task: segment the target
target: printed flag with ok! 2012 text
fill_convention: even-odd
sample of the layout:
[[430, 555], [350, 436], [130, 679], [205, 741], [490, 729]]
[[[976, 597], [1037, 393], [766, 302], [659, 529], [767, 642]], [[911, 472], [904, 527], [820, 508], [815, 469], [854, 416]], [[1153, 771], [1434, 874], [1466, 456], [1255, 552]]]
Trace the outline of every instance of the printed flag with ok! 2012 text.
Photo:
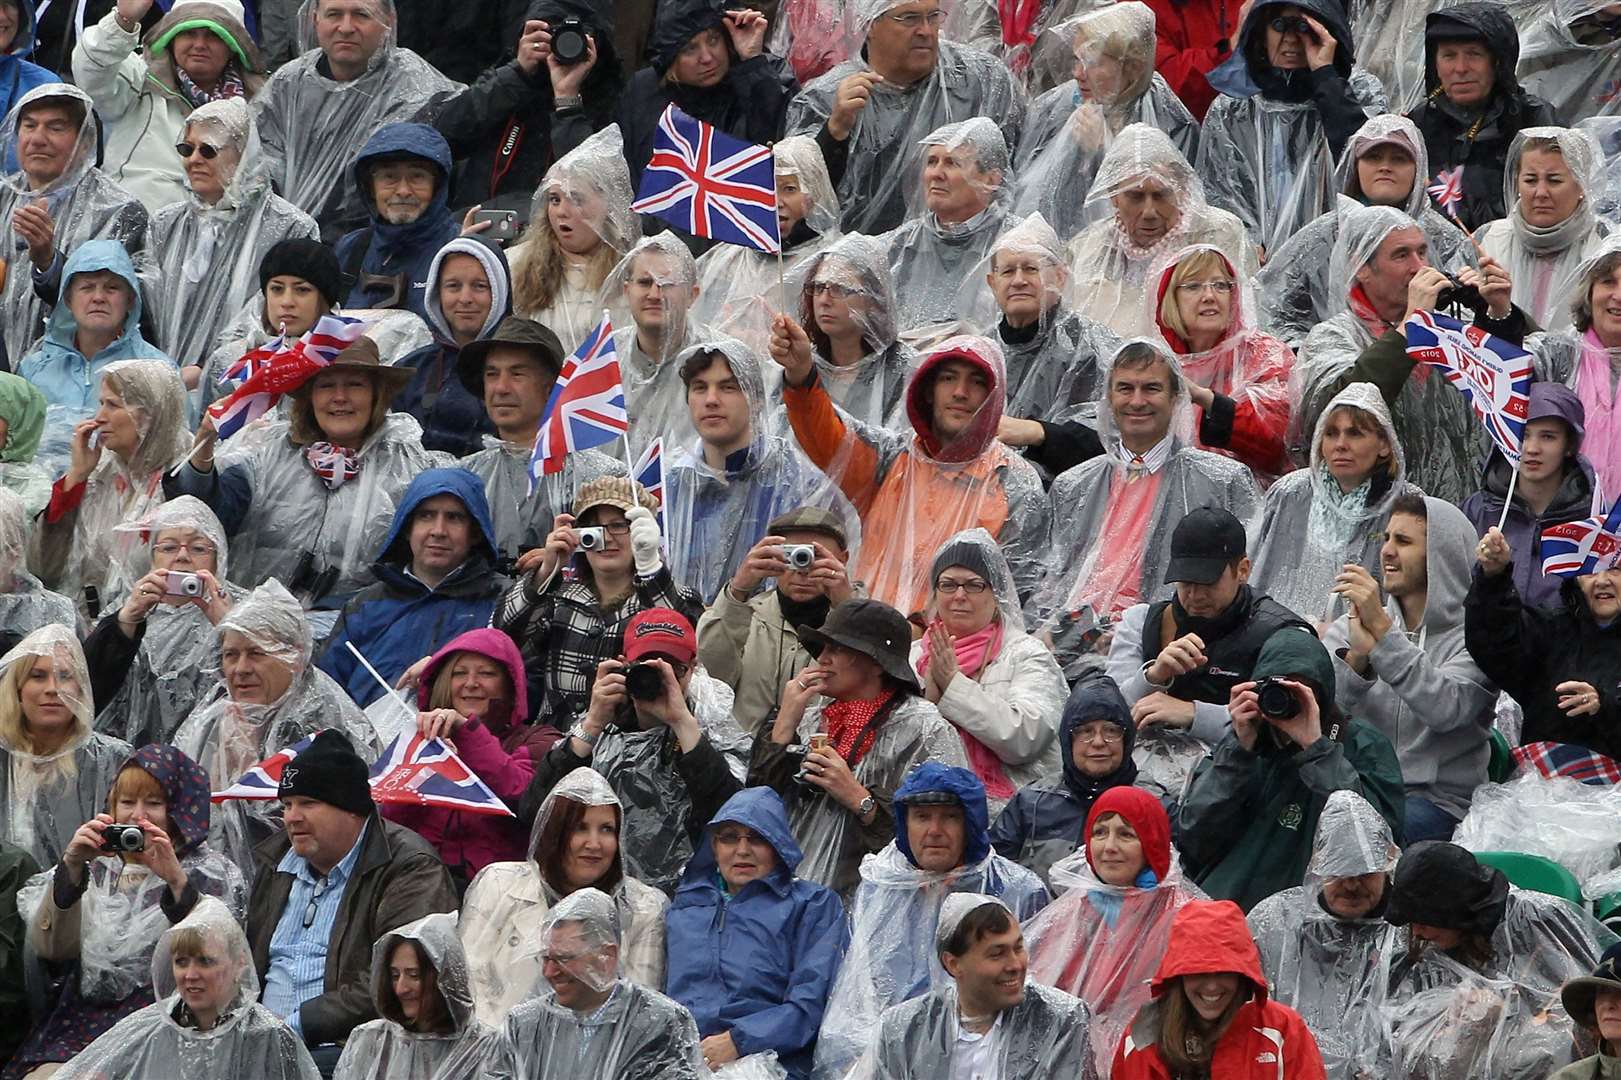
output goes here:
[[1404, 325], [1408, 356], [1418, 363], [1435, 366], [1468, 401], [1494, 443], [1510, 461], [1517, 464], [1529, 409], [1529, 391], [1532, 378], [1532, 357], [1526, 350], [1456, 319], [1421, 310], [1413, 314]]
[[632, 211], [651, 214], [695, 236], [742, 246], [769, 253], [781, 252], [773, 148], [746, 143], [686, 114], [672, 104], [661, 115], [654, 137], [652, 156], [645, 167]]
[[1605, 516], [1577, 520], [1544, 527], [1539, 542], [1543, 573], [1550, 576], [1577, 577], [1595, 573], [1614, 567], [1621, 556], [1621, 499]]

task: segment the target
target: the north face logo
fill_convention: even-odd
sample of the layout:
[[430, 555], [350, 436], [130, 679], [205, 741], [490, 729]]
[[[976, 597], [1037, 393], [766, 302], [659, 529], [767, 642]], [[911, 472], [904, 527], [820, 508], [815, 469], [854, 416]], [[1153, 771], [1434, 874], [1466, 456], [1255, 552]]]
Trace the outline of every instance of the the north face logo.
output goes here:
[[1260, 1054], [1254, 1059], [1257, 1064], [1275, 1064], [1278, 1060], [1273, 1053], [1268, 1051]]

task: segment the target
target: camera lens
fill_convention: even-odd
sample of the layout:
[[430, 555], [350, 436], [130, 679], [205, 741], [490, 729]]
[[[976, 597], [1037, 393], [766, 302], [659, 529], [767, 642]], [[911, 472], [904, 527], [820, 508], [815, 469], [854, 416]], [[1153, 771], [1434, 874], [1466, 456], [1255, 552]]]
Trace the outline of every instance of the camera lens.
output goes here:
[[1263, 715], [1272, 719], [1288, 719], [1293, 717], [1299, 712], [1299, 703], [1290, 688], [1275, 679], [1268, 678], [1262, 681], [1257, 688], [1258, 707]]
[[638, 663], [630, 666], [625, 672], [626, 688], [631, 697], [644, 701], [656, 700], [661, 696], [663, 689], [663, 680], [661, 672], [651, 665]]
[[585, 59], [588, 53], [588, 47], [583, 24], [579, 19], [570, 17], [561, 21], [554, 32], [551, 45], [552, 53], [560, 64], [569, 65], [577, 64]]

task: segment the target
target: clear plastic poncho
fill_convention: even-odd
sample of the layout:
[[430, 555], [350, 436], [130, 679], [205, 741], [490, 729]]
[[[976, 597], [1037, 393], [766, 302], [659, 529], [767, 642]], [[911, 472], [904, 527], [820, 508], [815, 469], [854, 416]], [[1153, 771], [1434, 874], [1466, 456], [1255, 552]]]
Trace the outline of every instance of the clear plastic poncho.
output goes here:
[[[1589, 256], [1602, 247], [1607, 229], [1596, 218], [1593, 196], [1601, 186], [1602, 153], [1590, 134], [1572, 128], [1532, 127], [1521, 129], [1510, 144], [1504, 171], [1504, 200], [1509, 216], [1485, 225], [1474, 235], [1483, 250], [1508, 271], [1512, 282], [1512, 301], [1546, 331], [1559, 331], [1571, 327], [1569, 298], [1578, 266]], [[1535, 226], [1525, 219], [1518, 183], [1522, 158], [1533, 142], [1556, 142], [1568, 180], [1579, 188], [1582, 195], [1573, 212], [1557, 225]]]
[[[385, 934], [373, 945], [371, 972], [372, 998], [381, 1018], [360, 1025], [350, 1034], [333, 1075], [335, 1080], [481, 1080], [485, 1066], [498, 1058], [500, 1032], [476, 1019], [468, 963], [457, 935], [458, 916], [452, 913], [431, 913]], [[440, 1002], [453, 1027], [449, 1033], [413, 1031], [408, 1026], [390, 982], [389, 969], [396, 948], [404, 942], [413, 945], [420, 961], [433, 966]]]
[[384, 42], [370, 59], [367, 70], [356, 79], [343, 83], [320, 73], [324, 57], [315, 38], [314, 19], [320, 0], [304, 0], [298, 11], [299, 56], [276, 71], [251, 102], [270, 177], [281, 197], [312, 216], [326, 232], [340, 234], [365, 223], [368, 215], [349, 173], [356, 157], [370, 136], [387, 123], [412, 121], [464, 86], [445, 77], [417, 54], [397, 46], [393, 0], [364, 0], [374, 17], [390, 23]]
[[[346, 735], [364, 761], [375, 761], [382, 749], [371, 723], [338, 683], [310, 663], [313, 644], [310, 628], [296, 599], [278, 581], [270, 581], [236, 604], [216, 626], [219, 642], [228, 631], [239, 634], [292, 672], [291, 681], [282, 696], [267, 705], [233, 701], [223, 684], [179, 725], [173, 743], [207, 770], [213, 790], [224, 790], [260, 761], [321, 729], [334, 728]], [[211, 844], [245, 869], [253, 868], [252, 847], [278, 828], [279, 802], [235, 799], [218, 804], [210, 825]]]
[[1574, 126], [1591, 136], [1599, 147], [1601, 158], [1598, 186], [1590, 195], [1597, 216], [1612, 228], [1621, 225], [1621, 166], [1621, 116], [1599, 116], [1582, 120]]
[[[171, 742], [179, 726], [195, 707], [214, 693], [220, 680], [217, 631], [200, 607], [189, 601], [177, 605], [161, 602], [147, 613], [140, 647], [117, 695], [100, 706], [95, 727], [135, 745]], [[239, 599], [244, 591], [227, 583], [228, 545], [218, 518], [203, 502], [189, 495], [158, 505], [141, 520], [122, 524], [115, 529], [114, 544], [127, 581], [136, 582], [153, 569], [152, 550], [161, 541], [193, 544], [206, 541], [214, 550], [213, 576], [234, 599]]]
[[1139, 0], [1123, 0], [1084, 13], [1053, 28], [1050, 33], [1072, 51], [1074, 69], [1086, 75], [1090, 89], [1082, 91], [1078, 78], [1070, 78], [1032, 100], [1014, 164], [1017, 176], [1013, 207], [1018, 215], [1040, 212], [1066, 242], [1096, 218], [1087, 214], [1087, 195], [1111, 143], [1126, 126], [1138, 122], [1166, 133], [1188, 161], [1196, 159], [1200, 125], [1155, 69], [1156, 41], [1154, 11]]
[[[159, 1000], [120, 1021], [56, 1073], [65, 1080], [219, 1080], [318, 1080], [320, 1075], [300, 1036], [257, 1001], [259, 986], [251, 950], [243, 930], [223, 903], [204, 896], [189, 914], [164, 933], [153, 955], [151, 973]], [[177, 992], [172, 959], [177, 937], [200, 933], [202, 954], [219, 963], [235, 985], [214, 1026], [206, 1031], [197, 1029], [182, 995]]]
[[[1130, 451], [1124, 450], [1108, 400], [1108, 385], [1116, 362], [1132, 341], [1124, 342], [1099, 373], [1097, 427], [1106, 452], [1059, 475], [1052, 483], [1049, 502], [1054, 509], [1051, 545], [1044, 562], [1047, 574], [1026, 609], [1032, 625], [1056, 635], [1058, 623], [1088, 607], [1104, 622], [1132, 604], [1158, 596], [1170, 560], [1170, 536], [1185, 514], [1204, 506], [1223, 507], [1247, 524], [1260, 512], [1261, 498], [1250, 470], [1232, 459], [1190, 446], [1192, 423], [1187, 381], [1178, 362], [1163, 345], [1136, 339], [1134, 344], [1151, 346], [1170, 368], [1176, 387], [1169, 433], [1169, 457], [1158, 471], [1133, 478]], [[1127, 484], [1155, 483], [1145, 518], [1121, 511]]]
[[[544, 987], [541, 927], [550, 909], [564, 896], [545, 878], [540, 865], [554, 854], [540, 851], [540, 844], [562, 798], [586, 807], [615, 806], [623, 840], [624, 815], [621, 800], [600, 773], [583, 765], [563, 777], [549, 792], [536, 815], [524, 861], [491, 863], [477, 874], [463, 901], [459, 931], [468, 961], [472, 991], [480, 1020], [498, 1027], [512, 1009]], [[611, 893], [620, 927], [619, 972], [629, 981], [652, 988], [663, 985], [665, 966], [665, 913], [668, 897], [625, 871]]]
[[[40, 866], [52, 866], [59, 860], [77, 829], [104, 808], [106, 795], [131, 752], [130, 745], [92, 730], [93, 709], [88, 668], [76, 634], [68, 627], [52, 624], [33, 631], [0, 659], [0, 744], [0, 839], [29, 852]], [[59, 748], [47, 753], [36, 753], [27, 734], [32, 721], [23, 710], [19, 694], [27, 670], [12, 674], [15, 667], [33, 668], [44, 658], [54, 669], [58, 699], [72, 714], [71, 731]]]
[[1555, 861], [1572, 873], [1595, 898], [1602, 894], [1590, 886], [1611, 875], [1621, 864], [1621, 853], [1614, 843], [1613, 824], [1621, 810], [1621, 785], [1589, 785], [1567, 777], [1545, 777], [1527, 769], [1506, 783], [1481, 785], [1475, 792], [1467, 813], [1455, 833], [1453, 841], [1473, 851], [1510, 851], [1540, 856]]
[[1414, 158], [1414, 181], [1401, 208], [1419, 224], [1428, 238], [1430, 263], [1450, 273], [1477, 263], [1477, 254], [1467, 234], [1452, 220], [1442, 215], [1430, 202], [1426, 189], [1430, 175], [1427, 146], [1415, 124], [1404, 116], [1382, 114], [1368, 119], [1349, 141], [1338, 170], [1339, 197], [1332, 209], [1302, 227], [1271, 256], [1256, 280], [1262, 328], [1298, 349], [1314, 326], [1339, 311], [1342, 303], [1331, 294], [1329, 279], [1332, 254], [1344, 216], [1356, 206], [1367, 204], [1356, 163], [1381, 140], [1398, 139]]
[[33, 516], [19, 497], [10, 490], [0, 487], [0, 643], [19, 640], [34, 630], [53, 622], [72, 627], [77, 622], [77, 612], [72, 602], [65, 597], [49, 590], [26, 569], [25, 558]]
[[1068, 298], [1075, 309], [1110, 328], [1122, 338], [1154, 335], [1154, 324], [1143, 321], [1152, 265], [1159, 259], [1192, 243], [1208, 243], [1232, 254], [1243, 278], [1252, 277], [1260, 266], [1254, 247], [1237, 216], [1207, 204], [1203, 185], [1189, 161], [1161, 130], [1136, 122], [1122, 129], [1108, 148], [1087, 196], [1085, 214], [1090, 222], [1069, 244], [1070, 281]]
[[513, 1008], [505, 1022], [500, 1058], [486, 1069], [486, 1080], [579, 1080], [585, 1076], [623, 1080], [695, 1080], [705, 1074], [695, 1021], [684, 1007], [660, 993], [616, 977], [608, 949], [619, 946], [620, 932], [613, 901], [597, 889], [583, 889], [561, 900], [549, 914], [541, 932], [541, 954], [555, 957], [570, 975], [598, 991], [611, 990], [609, 998], [591, 1013], [580, 1013], [560, 1003], [550, 985], [541, 984], [538, 995]]
[[689, 419], [684, 432], [673, 439], [666, 458], [663, 527], [670, 570], [676, 581], [695, 588], [706, 603], [713, 601], [775, 517], [799, 507], [816, 506], [834, 511], [844, 520], [851, 558], [858, 551], [860, 524], [853, 507], [828, 477], [810, 461], [792, 438], [770, 432], [764, 360], [748, 346], [736, 339], [718, 338], [690, 347], [673, 360], [678, 369], [691, 358], [705, 353], [721, 353], [748, 403], [751, 433], [748, 446], [723, 455], [718, 465], [710, 456], [721, 452], [705, 444]]
[[134, 252], [140, 250], [149, 215], [139, 200], [96, 167], [99, 154], [98, 123], [93, 101], [85, 91], [65, 83], [48, 83], [25, 93], [0, 125], [0, 142], [7, 170], [16, 160], [18, 121], [22, 110], [44, 99], [70, 99], [83, 109], [84, 117], [64, 171], [57, 178], [36, 190], [22, 171], [0, 173], [0, 233], [9, 239], [8, 271], [0, 288], [0, 333], [14, 365], [44, 332], [48, 306], [35, 294], [26, 242], [12, 229], [12, 218], [17, 208], [43, 201], [54, 222], [56, 250], [65, 256], [90, 239], [115, 239]]
[[[1312, 622], [1332, 621], [1343, 610], [1343, 603], [1331, 589], [1346, 563], [1358, 564], [1377, 578], [1380, 573], [1379, 554], [1391, 506], [1399, 496], [1413, 489], [1406, 481], [1406, 460], [1388, 409], [1376, 386], [1370, 383], [1353, 383], [1333, 397], [1315, 420], [1307, 466], [1283, 477], [1267, 492], [1260, 521], [1250, 543], [1253, 562], [1249, 583], [1257, 593], [1266, 595]], [[1329, 417], [1341, 406], [1351, 406], [1373, 417], [1386, 434], [1395, 463], [1394, 475], [1381, 475], [1381, 465], [1349, 492], [1330, 474], [1322, 455], [1323, 434]]]
[[1551, 4], [1521, 31], [1516, 77], [1523, 90], [1547, 101], [1555, 115], [1572, 124], [1596, 116], [1614, 116], [1621, 112], [1621, 39], [1614, 30], [1614, 16], [1605, 0], [1552, 0]]
[[1007, 205], [1011, 194], [1009, 152], [1001, 131], [985, 116], [942, 126], [921, 139], [925, 164], [934, 147], [947, 154], [984, 208], [962, 222], [941, 223], [924, 202], [929, 173], [926, 164], [910, 199], [910, 219], [882, 238], [889, 244], [889, 260], [898, 302], [897, 319], [902, 333], [939, 337], [942, 324], [956, 324], [960, 318], [954, 301], [966, 277], [980, 264], [1008, 223]]
[[839, 239], [840, 206], [819, 146], [810, 135], [794, 135], [774, 144], [774, 170], [779, 183], [791, 177], [809, 202], [801, 225], [794, 231], [809, 230], [813, 235], [795, 242], [793, 233], [784, 236], [781, 264], [776, 256], [737, 244], [715, 244], [698, 260], [700, 295], [694, 307], [694, 317], [717, 333], [739, 339], [763, 355], [768, 347], [771, 321], [779, 312], [792, 312], [806, 278], [807, 264]]
[[458, 464], [482, 479], [500, 556], [513, 559], [524, 551], [543, 546], [557, 514], [570, 512], [578, 487], [599, 476], [627, 474], [626, 461], [598, 450], [575, 451], [566, 456], [563, 469], [555, 473], [543, 473], [531, 494], [529, 468], [534, 447], [529, 443], [512, 443], [487, 434], [482, 440], [485, 448], [459, 460]]
[[[1373, 258], [1380, 246], [1393, 231], [1418, 227], [1411, 217], [1394, 207], [1370, 206], [1352, 209], [1344, 216], [1330, 263], [1330, 294], [1338, 298], [1335, 314], [1312, 330], [1300, 352], [1297, 368], [1301, 389], [1296, 414], [1296, 431], [1314, 429], [1328, 402], [1341, 388], [1339, 383], [1378, 334], [1350, 308], [1356, 272]], [[1478, 487], [1487, 438], [1466, 400], [1436, 368], [1417, 368], [1402, 388], [1391, 412], [1398, 441], [1411, 463], [1412, 479], [1426, 494], [1457, 504]]]
[[116, 610], [133, 585], [116, 558], [113, 532], [118, 526], [143, 517], [164, 501], [162, 484], [165, 472], [192, 442], [185, 423], [186, 403], [184, 385], [174, 364], [163, 360], [136, 359], [113, 362], [102, 371], [102, 385], [117, 391], [131, 415], [140, 439], [134, 454], [126, 460], [105, 447], [87, 481], [79, 505], [54, 522], [43, 522], [36, 532], [41, 576], [57, 591], [74, 599], [88, 618], [90, 612], [81, 592], [86, 585], [98, 590], [101, 614]]
[[263, 256], [277, 243], [288, 238], [315, 238], [318, 230], [312, 218], [274, 193], [257, 131], [247, 104], [241, 97], [209, 102], [190, 113], [181, 137], [238, 153], [239, 159], [229, 175], [223, 195], [211, 205], [193, 194], [156, 212], [148, 228], [141, 275], [145, 307], [152, 312], [156, 330], [155, 344], [182, 366], [204, 364], [220, 335], [259, 288], [258, 273]]
[[1392, 114], [1408, 114], [1421, 103], [1432, 88], [1427, 83], [1425, 36], [1427, 14], [1444, 7], [1453, 6], [1454, 0], [1433, 5], [1397, 0], [1352, 0], [1346, 6], [1356, 50], [1357, 62], [1379, 81], [1386, 93]]
[[[1004, 133], [1007, 145], [1017, 146], [1026, 104], [1022, 92], [1001, 60], [979, 50], [942, 40], [933, 73], [903, 89], [879, 81], [857, 119], [848, 140], [848, 164], [838, 187], [844, 231], [874, 235], [897, 227], [905, 217], [906, 192], [918, 182], [924, 155], [921, 139], [945, 124], [986, 116]], [[822, 129], [832, 111], [838, 84], [852, 73], [868, 70], [865, 59], [849, 59], [809, 82], [789, 105], [785, 125], [787, 132], [813, 135]], [[895, 5], [888, 0], [865, 0], [858, 11], [858, 33], [862, 41], [874, 21]]]
[[[887, 246], [880, 238], [847, 233], [808, 262], [798, 300], [798, 317], [811, 341], [818, 380], [833, 400], [848, 414], [867, 426], [903, 429], [905, 421], [898, 411], [907, 381], [919, 358], [913, 349], [899, 340], [898, 309]], [[845, 337], [845, 331], [860, 331], [862, 355], [852, 363], [836, 363], [829, 328]]]
[[1391, 963], [1406, 948], [1402, 933], [1382, 918], [1382, 906], [1366, 917], [1349, 919], [1332, 915], [1319, 903], [1325, 880], [1392, 871], [1399, 855], [1388, 823], [1364, 798], [1345, 789], [1330, 795], [1320, 816], [1304, 884], [1264, 899], [1247, 916], [1274, 999], [1300, 1013], [1311, 1030], [1331, 1080], [1370, 1080], [1388, 1075], [1389, 1049], [1385, 1043], [1381, 1012]]

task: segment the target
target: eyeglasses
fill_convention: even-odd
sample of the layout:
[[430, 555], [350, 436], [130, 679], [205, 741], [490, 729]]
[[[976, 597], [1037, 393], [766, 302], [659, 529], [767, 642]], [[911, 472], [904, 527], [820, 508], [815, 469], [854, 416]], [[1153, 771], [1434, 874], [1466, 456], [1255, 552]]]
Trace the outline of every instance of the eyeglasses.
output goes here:
[[220, 151], [215, 147], [205, 143], [181, 142], [176, 144], [175, 148], [179, 156], [183, 159], [189, 159], [195, 154], [200, 154], [204, 160], [214, 160]]
[[1300, 34], [1310, 34], [1310, 27], [1305, 18], [1298, 16], [1288, 16], [1280, 15], [1273, 18], [1269, 25], [1275, 31], [1281, 33], [1294, 32]]
[[969, 580], [938, 579], [935, 584], [936, 591], [944, 595], [949, 595], [962, 591], [973, 596], [981, 595], [990, 587], [988, 582], [977, 578]]
[[714, 834], [714, 839], [717, 843], [728, 846], [736, 846], [746, 841], [752, 846], [761, 842], [759, 835], [747, 829], [728, 829], [719, 831]]
[[885, 17], [909, 30], [915, 30], [926, 24], [932, 28], [942, 25], [946, 13], [939, 9], [926, 13], [888, 13]]
[[627, 521], [621, 521], [604, 524], [600, 523], [594, 527], [602, 528], [606, 534], [618, 537], [627, 536], [630, 532], [630, 523]]
[[810, 287], [813, 296], [828, 295], [841, 300], [846, 299], [860, 291], [854, 287], [834, 282], [818, 281], [812, 283]]
[[193, 557], [200, 559], [208, 557], [216, 553], [213, 545], [203, 542], [198, 542], [186, 545], [171, 541], [157, 544], [153, 549], [154, 554], [172, 557], [184, 549]]
[[1123, 743], [1124, 733], [1120, 728], [1110, 725], [1093, 728], [1081, 728], [1076, 730], [1075, 736], [1086, 742], [1101, 742], [1107, 745], [1114, 745]]
[[1218, 296], [1230, 295], [1235, 288], [1235, 283], [1228, 280], [1213, 280], [1211, 281], [1189, 281], [1178, 284], [1176, 288], [1183, 295], [1191, 297], [1199, 296], [1208, 289]]

